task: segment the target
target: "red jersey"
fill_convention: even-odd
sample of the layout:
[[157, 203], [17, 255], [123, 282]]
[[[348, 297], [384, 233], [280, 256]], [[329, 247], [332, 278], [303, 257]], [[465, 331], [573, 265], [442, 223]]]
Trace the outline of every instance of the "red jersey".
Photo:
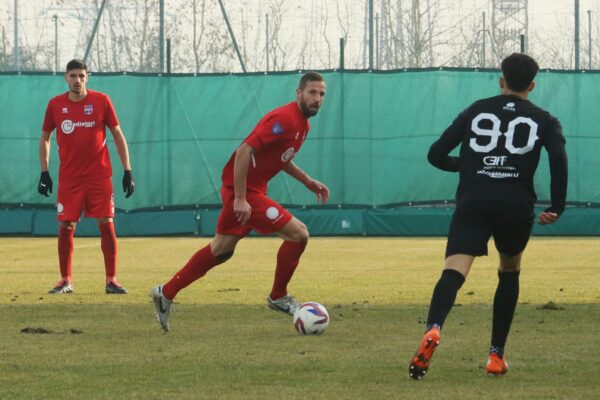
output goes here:
[[[284, 168], [300, 149], [310, 128], [308, 120], [302, 113], [297, 103], [295, 101], [271, 111], [264, 116], [244, 141], [255, 150], [253, 154], [246, 179], [247, 190], [258, 192], [266, 194], [269, 180]], [[223, 169], [222, 178], [223, 186], [234, 190], [234, 180], [233, 176], [235, 151]]]
[[87, 90], [87, 95], [83, 100], [76, 102], [69, 99], [67, 92], [51, 99], [48, 104], [42, 130], [51, 133], [56, 127], [57, 133], [56, 138], [60, 160], [59, 179], [82, 179], [112, 177], [112, 172], [109, 154], [106, 142], [105, 125], [112, 129], [119, 124], [112, 102], [108, 96], [99, 92]]

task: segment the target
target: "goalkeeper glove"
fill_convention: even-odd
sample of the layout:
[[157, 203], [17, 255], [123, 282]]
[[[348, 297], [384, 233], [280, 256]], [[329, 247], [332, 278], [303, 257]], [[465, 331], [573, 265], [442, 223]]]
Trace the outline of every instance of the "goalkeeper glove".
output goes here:
[[125, 197], [127, 198], [131, 196], [133, 194], [134, 190], [134, 183], [132, 175], [130, 170], [125, 170], [124, 173], [122, 181], [123, 189], [125, 193]]
[[48, 192], [52, 193], [53, 184], [52, 180], [48, 171], [45, 171], [41, 172], [40, 180], [38, 186], [38, 193], [47, 197], [49, 197]]

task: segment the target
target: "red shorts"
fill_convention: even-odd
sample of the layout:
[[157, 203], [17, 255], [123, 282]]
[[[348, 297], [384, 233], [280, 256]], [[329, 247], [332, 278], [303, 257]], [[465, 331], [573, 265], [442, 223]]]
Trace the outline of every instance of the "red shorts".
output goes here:
[[233, 211], [234, 191], [224, 187], [220, 190], [223, 202], [223, 207], [219, 215], [216, 230], [217, 234], [227, 234], [241, 236], [247, 236], [253, 229], [262, 234], [271, 234], [276, 232], [283, 228], [294, 217], [286, 209], [276, 202], [263, 194], [249, 191], [247, 192], [246, 199], [252, 208], [250, 218], [243, 226], [239, 223], [236, 216]]
[[112, 180], [110, 176], [105, 178], [96, 178], [85, 181], [77, 180], [72, 181], [66, 180], [59, 181], [57, 199], [57, 212], [59, 221], [80, 221], [81, 211], [85, 211], [85, 216], [95, 218], [110, 218], [114, 217], [114, 204]]

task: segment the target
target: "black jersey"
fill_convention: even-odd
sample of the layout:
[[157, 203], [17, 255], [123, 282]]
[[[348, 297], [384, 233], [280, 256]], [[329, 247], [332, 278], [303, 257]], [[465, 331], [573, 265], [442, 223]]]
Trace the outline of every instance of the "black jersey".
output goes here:
[[[495, 202], [533, 207], [537, 198], [534, 190], [533, 177], [539, 162], [542, 146], [548, 152], [551, 177], [551, 206], [546, 210], [560, 214], [564, 210], [567, 185], [567, 158], [565, 150], [565, 141], [560, 123], [558, 119], [529, 101], [514, 95], [501, 95], [477, 101], [462, 112], [458, 116], [431, 147], [428, 154], [429, 162], [438, 168], [448, 171], [457, 171], [461, 174], [456, 195], [457, 206], [490, 202]], [[460, 144], [459, 158], [447, 155]]]

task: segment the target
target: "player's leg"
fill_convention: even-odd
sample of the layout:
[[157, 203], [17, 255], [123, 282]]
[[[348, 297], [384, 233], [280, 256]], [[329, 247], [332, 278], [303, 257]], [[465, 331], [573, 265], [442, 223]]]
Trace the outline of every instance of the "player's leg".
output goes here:
[[86, 193], [85, 216], [96, 218], [101, 238], [101, 248], [103, 255], [105, 270], [105, 292], [108, 294], [126, 294], [127, 290], [117, 281], [117, 264], [118, 254], [117, 239], [113, 220], [114, 216], [114, 199], [112, 182], [111, 178], [103, 178], [86, 182]]
[[529, 239], [533, 221], [533, 214], [531, 210], [518, 211], [511, 209], [499, 219], [494, 231], [494, 240], [499, 253], [500, 262], [498, 273], [498, 284], [495, 294], [493, 305], [492, 332], [488, 363], [486, 370], [489, 374], [502, 375], [507, 372], [508, 366], [504, 357], [504, 352], [519, 297], [519, 278], [522, 255]]
[[101, 249], [103, 254], [105, 269], [105, 292], [108, 294], [127, 294], [127, 289], [121, 285], [117, 279], [117, 239], [114, 224], [114, 220], [111, 218], [97, 218], [98, 227], [101, 235]]
[[212, 268], [225, 262], [232, 257], [238, 242], [253, 229], [248, 225], [241, 226], [233, 210], [234, 193], [223, 188], [222, 193], [223, 207], [219, 215], [216, 228], [216, 234], [212, 242], [195, 253], [181, 270], [176, 273], [164, 286], [160, 285], [151, 289], [150, 294], [156, 307], [156, 315], [161, 327], [165, 332], [169, 331], [169, 323], [168, 319], [173, 300], [178, 292], [206, 274]]
[[288, 294], [288, 285], [296, 269], [299, 264], [300, 258], [306, 247], [309, 237], [309, 233], [306, 225], [296, 218], [294, 216], [284, 227], [276, 232], [283, 240], [278, 252], [273, 285], [267, 303], [270, 308], [293, 315], [299, 304], [297, 300], [292, 296]]
[[444, 269], [433, 291], [428, 314], [426, 331], [420, 345], [412, 359], [409, 369], [409, 376], [414, 379], [421, 379], [428, 370], [430, 360], [441, 338], [440, 332], [445, 321], [454, 304], [458, 291], [462, 286], [476, 256], [487, 255], [487, 243], [492, 230], [487, 226], [480, 209], [457, 209], [453, 217], [450, 228], [446, 250], [446, 256]]
[[178, 271], [165, 285], [160, 285], [151, 289], [150, 295], [155, 305], [157, 319], [164, 332], [170, 331], [169, 316], [173, 300], [179, 291], [183, 289], [202, 277], [212, 268], [225, 262], [232, 257], [236, 246], [238, 242], [243, 236], [217, 233], [212, 242], [195, 253], [186, 264], [183, 268]]
[[59, 181], [57, 197], [57, 217], [59, 222], [58, 245], [59, 266], [61, 277], [53, 289], [48, 292], [52, 294], [69, 293], [73, 292], [72, 275], [72, 259], [74, 244], [74, 234], [76, 227], [76, 223], [79, 219], [84, 203], [84, 188], [77, 183], [65, 181]]
[[249, 192], [246, 199], [252, 208], [252, 212], [248, 224], [259, 233], [266, 234], [276, 233], [284, 240], [278, 252], [273, 286], [270, 294], [267, 299], [267, 305], [272, 309], [294, 315], [293, 314], [298, 306], [297, 300], [287, 292], [287, 286], [293, 275], [308, 241], [309, 235], [307, 227], [281, 205], [263, 194]]
[[59, 224], [58, 245], [59, 265], [61, 278], [49, 292], [51, 294], [69, 293], [73, 292], [72, 277], [72, 257], [74, 245], [74, 234], [76, 223], [72, 221], [60, 221]]
[[193, 282], [202, 277], [211, 269], [216, 266], [225, 262], [232, 257], [236, 246], [238, 242], [242, 237], [237, 235], [221, 234], [217, 233], [212, 242], [195, 253], [189, 260], [182, 269], [179, 270], [163, 287], [162, 292], [167, 300], [173, 300], [179, 291], [190, 285]]

